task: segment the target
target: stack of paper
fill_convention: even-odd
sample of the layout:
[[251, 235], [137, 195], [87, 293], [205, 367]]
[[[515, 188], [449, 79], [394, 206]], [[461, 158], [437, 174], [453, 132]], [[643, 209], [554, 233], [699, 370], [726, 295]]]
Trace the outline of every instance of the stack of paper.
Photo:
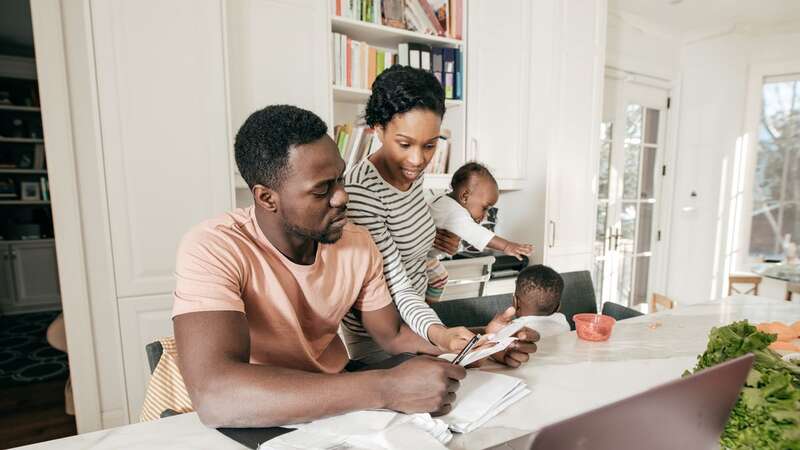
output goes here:
[[258, 450], [286, 450], [309, 449], [332, 450], [357, 450], [361, 449], [384, 450], [396, 450], [410, 448], [425, 450], [446, 450], [445, 446], [452, 438], [447, 423], [433, 418], [428, 414], [414, 414], [408, 415], [391, 411], [358, 411], [350, 413], [318, 420], [308, 423], [290, 426], [296, 430], [261, 444]]
[[464, 433], [470, 432], [481, 426], [514, 403], [530, 393], [525, 383], [519, 379], [504, 375], [474, 370], [470, 370], [466, 378], [461, 381], [461, 385], [456, 395], [456, 402], [451, 412], [439, 418], [449, 424], [451, 430], [455, 432]]

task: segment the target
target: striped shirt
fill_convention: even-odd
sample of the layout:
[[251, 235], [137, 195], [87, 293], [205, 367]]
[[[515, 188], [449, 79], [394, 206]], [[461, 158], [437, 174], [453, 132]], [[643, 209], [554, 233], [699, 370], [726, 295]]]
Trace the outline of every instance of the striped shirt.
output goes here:
[[[384, 273], [391, 295], [403, 320], [418, 334], [427, 339], [427, 331], [431, 325], [442, 323], [435, 312], [424, 300], [428, 282], [426, 272], [426, 257], [434, 242], [436, 229], [424, 197], [421, 178], [414, 182], [409, 190], [402, 192], [384, 180], [370, 161], [365, 159], [350, 170], [345, 177], [345, 188], [349, 196], [347, 217], [354, 223], [363, 226], [369, 230], [383, 257]], [[346, 330], [361, 336], [367, 336], [356, 311], [352, 311], [344, 319], [343, 323]], [[355, 355], [351, 346], [351, 358], [362, 359]]]

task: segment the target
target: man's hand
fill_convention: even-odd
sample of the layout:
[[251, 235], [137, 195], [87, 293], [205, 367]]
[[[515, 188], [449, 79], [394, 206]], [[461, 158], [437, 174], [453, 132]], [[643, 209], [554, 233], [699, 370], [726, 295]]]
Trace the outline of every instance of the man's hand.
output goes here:
[[449, 255], [453, 255], [458, 251], [460, 242], [461, 241], [460, 237], [449, 231], [437, 228], [435, 239], [433, 246], [438, 250], [445, 252]]
[[[529, 328], [525, 327], [514, 335], [518, 340], [512, 343], [505, 351], [494, 354], [491, 357], [500, 363], [514, 368], [529, 360], [529, 355], [536, 352], [537, 348], [535, 343], [540, 339], [539, 333]], [[503, 312], [495, 316], [486, 327], [486, 334], [492, 334], [497, 332], [510, 323], [515, 317], [516, 311], [514, 307], [510, 307]]]
[[420, 356], [411, 359], [393, 368], [386, 371], [385, 384], [386, 408], [405, 413], [418, 413], [429, 412], [439, 415], [447, 414], [452, 408], [459, 385], [459, 381], [466, 376], [466, 371], [463, 367], [452, 364], [444, 360], [426, 356]]
[[513, 242], [509, 241], [503, 250], [504, 254], [516, 257], [518, 260], [522, 260], [522, 256], [529, 256], [533, 253], [534, 247], [530, 244], [520, 244]]
[[453, 327], [449, 328], [439, 325], [434, 325], [429, 328], [428, 333], [431, 342], [445, 352], [459, 352], [475, 334], [464, 327]]

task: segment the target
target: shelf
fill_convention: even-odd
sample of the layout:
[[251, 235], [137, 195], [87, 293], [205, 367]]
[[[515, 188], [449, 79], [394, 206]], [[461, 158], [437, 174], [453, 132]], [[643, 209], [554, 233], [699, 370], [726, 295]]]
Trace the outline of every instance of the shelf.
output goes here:
[[396, 48], [397, 44], [404, 42], [412, 42], [433, 45], [453, 47], [458, 47], [463, 45], [464, 41], [450, 38], [428, 35], [422, 33], [381, 25], [356, 20], [337, 16], [331, 17], [332, 29], [335, 32], [346, 34], [351, 38], [357, 40], [364, 41], [376, 46], [383, 46], [389, 48]]
[[0, 174], [39, 174], [46, 175], [48, 170], [44, 169], [20, 169], [0, 168]]
[[41, 200], [0, 200], [0, 205], [48, 205], [52, 202]]
[[[334, 102], [347, 103], [365, 104], [371, 94], [371, 90], [349, 87], [333, 86]], [[446, 99], [444, 104], [448, 107], [457, 107], [463, 105], [463, 100], [451, 99]]]
[[44, 139], [24, 138], [16, 138], [0, 137], [0, 143], [44, 143]]
[[41, 112], [41, 107], [24, 106], [8, 105], [0, 104], [0, 111], [8, 111], [31, 112]]

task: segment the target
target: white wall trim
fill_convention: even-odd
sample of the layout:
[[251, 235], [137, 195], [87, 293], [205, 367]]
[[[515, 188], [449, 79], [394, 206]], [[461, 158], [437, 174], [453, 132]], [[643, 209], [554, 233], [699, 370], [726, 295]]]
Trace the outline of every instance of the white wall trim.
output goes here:
[[729, 230], [729, 247], [726, 252], [728, 263], [723, 266], [739, 271], [749, 271], [751, 266], [754, 262], [749, 258], [749, 245], [751, 230], [752, 202], [752, 188], [754, 181], [758, 150], [758, 145], [756, 139], [761, 112], [762, 92], [763, 81], [766, 77], [800, 73], [800, 59], [776, 63], [759, 63], [751, 65], [748, 77], [747, 98], [745, 108], [745, 117], [742, 132], [740, 136], [741, 143], [742, 161], [743, 167], [738, 176], [731, 181], [739, 185], [732, 185], [732, 191], [741, 190], [740, 195], [733, 195], [730, 207], [733, 208]]
[[96, 366], [92, 318], [89, 296], [78, 184], [72, 129], [72, 115], [70, 106], [64, 38], [61, 17], [61, 1], [31, 0], [31, 14], [34, 31], [44, 132], [47, 141], [49, 176], [52, 194], [52, 207], [63, 311], [65, 319], [67, 340], [70, 350], [68, 354], [75, 405], [77, 430], [81, 433], [102, 428], [100, 398]]

